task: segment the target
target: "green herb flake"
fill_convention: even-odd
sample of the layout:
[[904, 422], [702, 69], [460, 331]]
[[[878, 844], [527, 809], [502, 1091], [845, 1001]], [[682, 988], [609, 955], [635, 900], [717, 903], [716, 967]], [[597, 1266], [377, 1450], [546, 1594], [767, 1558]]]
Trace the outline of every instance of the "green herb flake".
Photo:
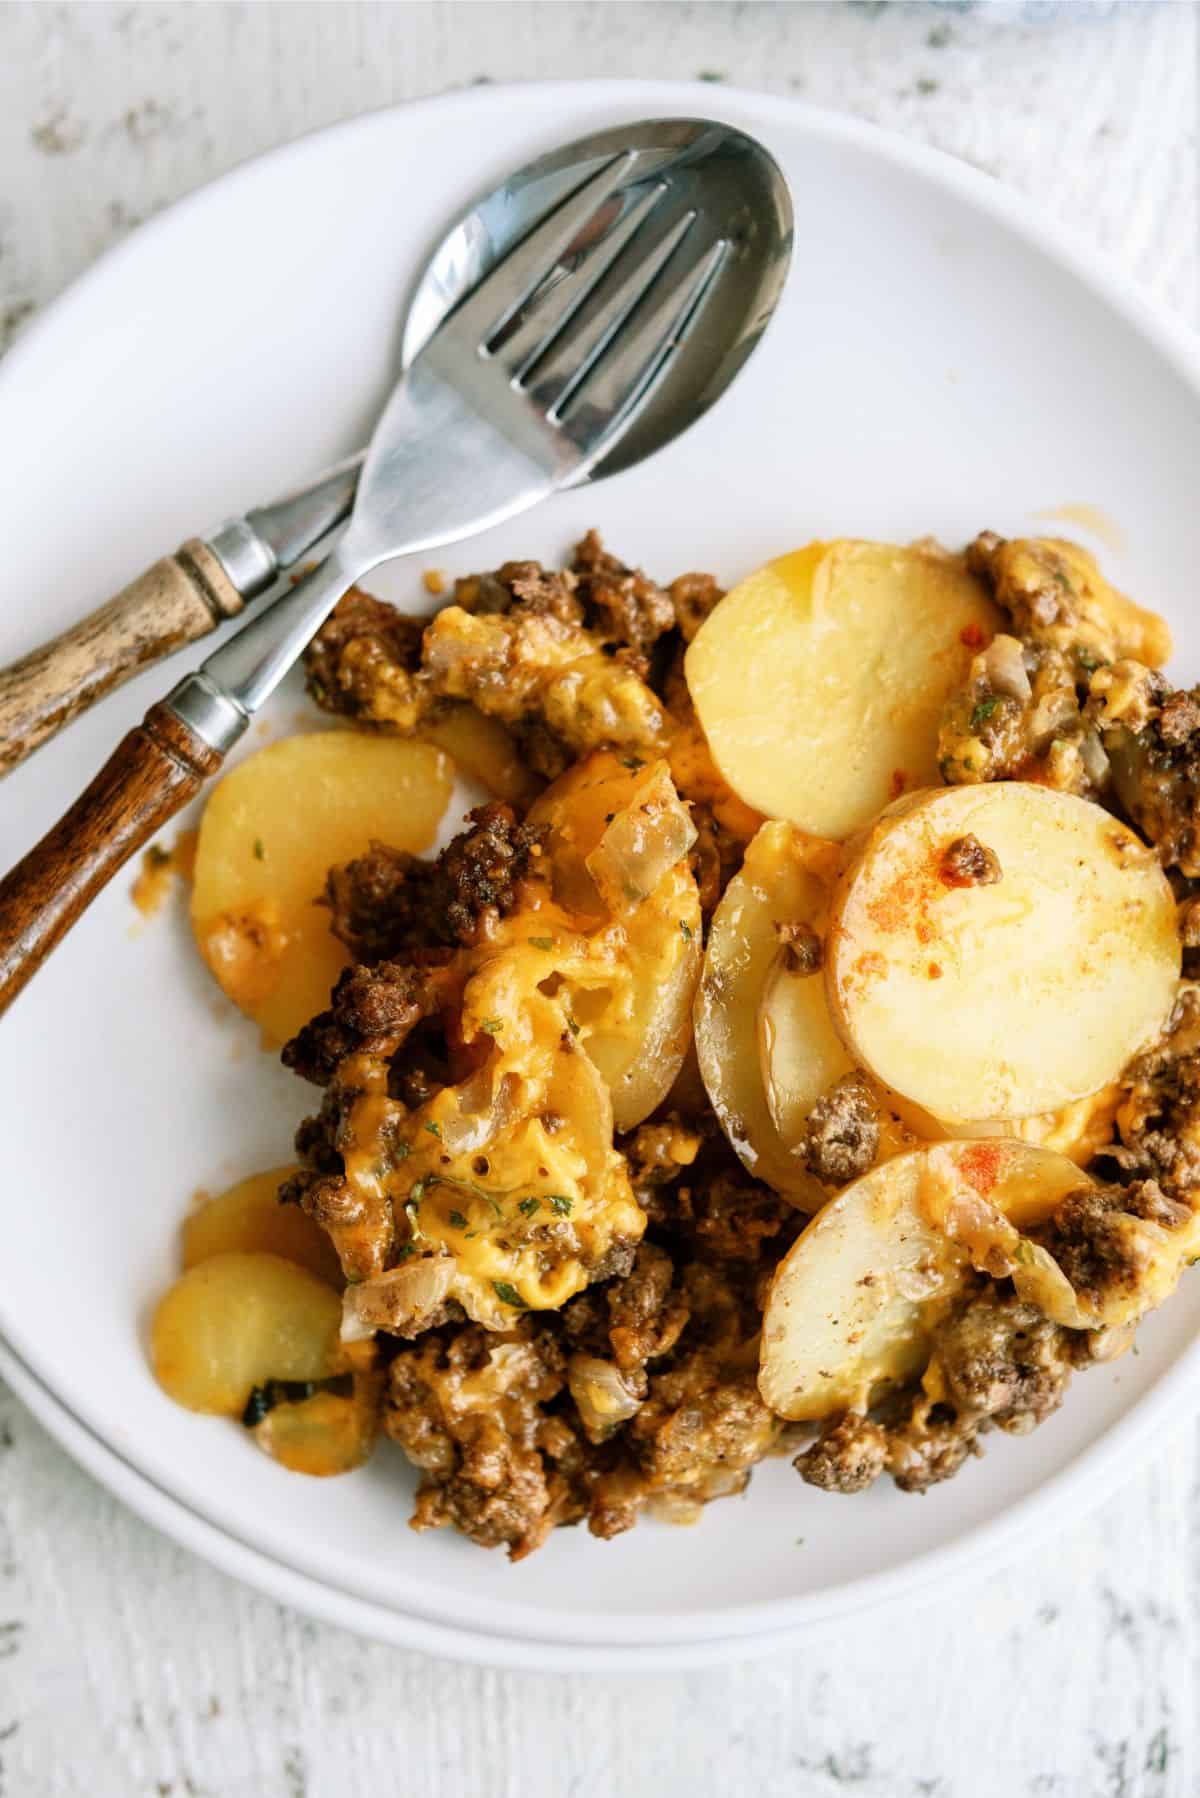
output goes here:
[[548, 1202], [555, 1213], [561, 1216], [569, 1216], [573, 1208], [573, 1199], [567, 1196], [559, 1194], [550, 1194], [548, 1198]]
[[400, 1246], [397, 1252], [397, 1260], [402, 1263], [414, 1256], [417, 1252], [415, 1246], [411, 1243], [407, 1243]]
[[691, 942], [694, 934], [686, 921], [681, 919], [679, 922], [679, 928], [683, 939], [687, 942]]
[[265, 847], [262, 839], [256, 836], [253, 846], [253, 854], [255, 859], [259, 861], [265, 860]]
[[554, 946], [554, 941], [553, 937], [545, 936], [547, 937], [530, 937], [527, 939], [530, 945], [534, 947], [547, 952], [552, 950]]
[[409, 1156], [411, 1152], [410, 1145], [402, 1141], [396, 1143], [392, 1151], [395, 1160], [400, 1161], [406, 1160]]
[[1035, 1263], [1036, 1257], [1032, 1246], [1026, 1239], [1021, 1239], [1016, 1247], [1015, 1256], [1017, 1262], [1023, 1265], [1031, 1265]]
[[455, 1209], [451, 1209], [448, 1214], [448, 1220], [451, 1226], [456, 1229], [465, 1230], [468, 1221], [462, 1213]]
[[573, 1016], [567, 1012], [566, 1017], [567, 1026], [573, 1036], [577, 1038], [580, 1033], [580, 1026]]
[[509, 1282], [494, 1280], [491, 1283], [498, 1298], [505, 1304], [517, 1310], [524, 1310], [528, 1308], [518, 1292]]
[[427, 1132], [436, 1138], [440, 1140], [441, 1136], [440, 1126], [434, 1121], [430, 1120], [425, 1123], [424, 1127]]
[[491, 1017], [481, 1021], [480, 1026], [481, 1031], [493, 1037], [497, 1035], [502, 1025], [502, 1019], [495, 1017]]
[[519, 1213], [529, 1217], [540, 1208], [541, 1200], [534, 1195], [521, 1201], [518, 1206]]
[[636, 771], [641, 769], [646, 765], [642, 758], [634, 756], [620, 758], [621, 766], [631, 771]]
[[993, 715], [1000, 705], [1000, 697], [993, 695], [979, 702], [974, 708], [970, 716], [969, 725], [970, 730], [974, 732]]

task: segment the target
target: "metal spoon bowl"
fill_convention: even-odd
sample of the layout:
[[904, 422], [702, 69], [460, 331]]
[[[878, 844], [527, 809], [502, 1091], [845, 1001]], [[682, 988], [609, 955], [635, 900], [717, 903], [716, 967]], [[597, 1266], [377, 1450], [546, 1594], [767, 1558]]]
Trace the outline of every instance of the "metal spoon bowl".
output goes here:
[[[522, 168], [464, 212], [433, 251], [413, 292], [400, 351], [405, 369], [464, 295], [553, 208], [623, 148], [639, 150], [639, 181], [626, 189], [607, 229], [617, 232], [660, 177], [669, 172], [673, 183], [694, 184], [698, 203], [701, 176], [691, 170], [703, 161], [703, 195], [733, 233], [721, 290], [672, 366], [621, 439], [573, 484], [580, 485], [624, 470], [670, 442], [716, 402], [756, 347], [776, 304], [789, 268], [793, 233], [792, 207], [785, 177], [764, 146], [728, 125], [705, 119], [665, 119], [612, 127], [557, 148]], [[558, 279], [564, 278], [585, 245], [575, 244], [562, 255]]]

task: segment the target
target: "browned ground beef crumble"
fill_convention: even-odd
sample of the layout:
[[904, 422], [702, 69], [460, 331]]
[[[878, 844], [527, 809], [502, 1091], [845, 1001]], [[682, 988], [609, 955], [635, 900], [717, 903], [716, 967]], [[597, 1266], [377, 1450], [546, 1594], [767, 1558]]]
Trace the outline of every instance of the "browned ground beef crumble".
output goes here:
[[[796, 1436], [762, 1404], [756, 1382], [761, 1307], [772, 1272], [807, 1220], [740, 1165], [695, 1081], [619, 1144], [648, 1227], [641, 1244], [618, 1242], [584, 1289], [557, 1311], [523, 1315], [507, 1333], [488, 1332], [447, 1302], [413, 1340], [379, 1338], [388, 1367], [384, 1427], [421, 1473], [414, 1526], [453, 1525], [479, 1544], [528, 1555], [555, 1526], [583, 1521], [602, 1538], [627, 1530], [645, 1509], [686, 1517], [705, 1501], [743, 1488], [755, 1463]], [[283, 1191], [328, 1229], [351, 1279], [381, 1273], [404, 1259], [407, 1224], [354, 1196], [344, 1176], [347, 1120], [369, 1066], [386, 1066], [387, 1093], [416, 1106], [461, 1072], [445, 1032], [453, 950], [482, 940], [516, 905], [541, 839], [508, 804], [491, 803], [471, 813], [465, 829], [432, 864], [373, 842], [367, 855], [330, 873], [325, 896], [336, 934], [355, 956], [324, 1011], [284, 1049], [284, 1062], [325, 1094], [296, 1137], [303, 1170]], [[984, 650], [943, 723], [942, 772], [947, 780], [1037, 776], [1122, 806], [1173, 866], [1199, 876], [1200, 704], [1149, 670], [1115, 676], [1129, 645], [1107, 638], [1084, 576], [1050, 545], [1012, 543], [985, 532], [967, 556], [1009, 618], [1012, 633]], [[932, 1333], [933, 1381], [890, 1393], [870, 1414], [831, 1417], [794, 1462], [806, 1482], [827, 1491], [859, 1492], [886, 1471], [904, 1491], [920, 1492], [952, 1475], [992, 1429], [1022, 1435], [1059, 1407], [1072, 1371], [1105, 1354], [1104, 1332], [1062, 1328], [1017, 1296], [1010, 1280], [977, 1277]], [[1098, 1304], [1139, 1277], [1122, 1218], [1176, 1225], [1200, 1176], [1200, 998], [1186, 990], [1163, 1038], [1127, 1070], [1117, 1139], [1095, 1165], [1103, 1184], [1068, 1196], [1040, 1234], [1079, 1293]], [[677, 722], [692, 722], [681, 653], [722, 593], [710, 576], [690, 573], [664, 588], [609, 554], [591, 532], [562, 571], [523, 561], [456, 583], [454, 602], [466, 614], [545, 624], [554, 643], [578, 641], [636, 677]], [[310, 692], [319, 704], [369, 726], [404, 729], [440, 692], [421, 624], [355, 593], [337, 608], [306, 656]], [[819, 1179], [843, 1186], [874, 1163], [880, 1124], [868, 1085], [851, 1074], [820, 1100], [809, 1125], [804, 1154]], [[692, 858], [706, 918], [740, 861], [744, 845], [699, 801]], [[528, 763], [550, 779], [578, 754], [534, 703], [510, 718]], [[947, 884], [992, 883], [1004, 874], [987, 846], [965, 837], [946, 851]], [[627, 1403], [615, 1426], [579, 1402], [597, 1369]], [[798, 971], [817, 972], [823, 947], [811, 931], [787, 942]], [[478, 691], [496, 691], [490, 664]]]

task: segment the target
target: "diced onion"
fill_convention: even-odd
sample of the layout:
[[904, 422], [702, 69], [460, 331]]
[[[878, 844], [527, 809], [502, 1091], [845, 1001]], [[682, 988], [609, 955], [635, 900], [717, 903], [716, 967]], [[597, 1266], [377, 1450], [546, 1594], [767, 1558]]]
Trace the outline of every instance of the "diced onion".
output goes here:
[[341, 1340], [347, 1342], [363, 1340], [379, 1330], [395, 1333], [409, 1333], [426, 1326], [444, 1299], [454, 1278], [456, 1264], [451, 1256], [429, 1256], [408, 1263], [365, 1281], [348, 1286], [344, 1294]]
[[615, 1364], [598, 1357], [577, 1353], [570, 1358], [567, 1371], [568, 1385], [588, 1438], [594, 1442], [602, 1441], [637, 1412], [642, 1401], [631, 1393], [620, 1371]]
[[666, 873], [685, 856], [697, 838], [697, 830], [685, 805], [679, 800], [666, 761], [654, 762], [629, 803], [615, 813], [585, 864], [610, 912], [620, 914], [636, 907], [652, 894]]

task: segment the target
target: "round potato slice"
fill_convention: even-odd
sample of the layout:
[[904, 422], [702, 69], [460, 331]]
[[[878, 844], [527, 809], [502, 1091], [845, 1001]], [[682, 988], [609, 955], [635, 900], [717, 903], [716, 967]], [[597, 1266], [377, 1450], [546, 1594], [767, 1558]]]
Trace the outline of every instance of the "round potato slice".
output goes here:
[[732, 590], [713, 610], [686, 652], [686, 678], [704, 734], [720, 772], [741, 800], [771, 817], [787, 819], [817, 835], [841, 839], [864, 826], [898, 793], [936, 781], [938, 724], [944, 701], [965, 678], [972, 657], [1001, 627], [1000, 614], [960, 560], [933, 550], [846, 540], [812, 544], [767, 565]]
[[342, 1370], [338, 1343], [343, 1304], [335, 1291], [305, 1269], [272, 1254], [228, 1252], [207, 1259], [192, 1267], [170, 1288], [158, 1305], [152, 1324], [151, 1345], [155, 1377], [173, 1400], [191, 1410], [231, 1416], [241, 1414], [253, 1388], [272, 1380], [308, 1382], [324, 1379]]
[[[816, 1209], [829, 1195], [792, 1151], [815, 1099], [853, 1066], [829, 1021], [821, 976], [804, 979], [786, 1005], [781, 1001], [760, 1026], [759, 1003], [780, 960], [780, 926], [810, 920], [819, 929], [828, 912], [828, 888], [840, 860], [838, 846], [809, 837], [788, 823], [770, 822], [762, 826], [749, 846], [740, 872], [731, 880], [713, 916], [693, 1015], [697, 1053], [704, 1086], [730, 1142], [750, 1173], [806, 1209]], [[762, 1029], [772, 1089], [770, 1098], [759, 1044]], [[786, 1053], [773, 1034], [779, 1027], [787, 1030]]]
[[330, 868], [364, 853], [373, 838], [414, 854], [431, 845], [449, 798], [451, 778], [449, 759], [429, 744], [333, 729], [287, 738], [250, 755], [221, 780], [205, 808], [197, 848], [190, 918], [201, 953], [224, 992], [261, 1026], [265, 1047], [278, 1047], [327, 1004], [329, 991], [349, 956], [329, 929], [329, 912], [317, 904]]
[[817, 1421], [843, 1409], [865, 1409], [885, 1390], [917, 1375], [927, 1359], [931, 1329], [973, 1266], [1000, 1274], [1023, 1259], [1021, 1230], [1045, 1218], [1067, 1194], [1089, 1184], [1077, 1166], [1065, 1158], [1022, 1142], [989, 1140], [982, 1142], [946, 1142], [894, 1157], [853, 1183], [809, 1224], [776, 1271], [764, 1311], [758, 1388], [771, 1410], [788, 1419]]
[[280, 1204], [278, 1194], [280, 1186], [297, 1169], [292, 1165], [248, 1176], [224, 1192], [204, 1200], [184, 1220], [182, 1231], [183, 1266], [184, 1271], [216, 1255], [231, 1252], [267, 1252], [304, 1267], [339, 1291], [344, 1283], [339, 1258], [327, 1233], [297, 1204]]
[[839, 883], [826, 957], [826, 981], [833, 1018], [849, 1050], [879, 1081], [948, 1123], [1016, 1119], [1050, 1112], [1101, 1090], [1163, 1022], [1173, 1002], [1181, 959], [1174, 899], [1157, 859], [1129, 828], [1089, 801], [1034, 785], [1007, 782], [930, 791], [902, 804], [877, 823]]

